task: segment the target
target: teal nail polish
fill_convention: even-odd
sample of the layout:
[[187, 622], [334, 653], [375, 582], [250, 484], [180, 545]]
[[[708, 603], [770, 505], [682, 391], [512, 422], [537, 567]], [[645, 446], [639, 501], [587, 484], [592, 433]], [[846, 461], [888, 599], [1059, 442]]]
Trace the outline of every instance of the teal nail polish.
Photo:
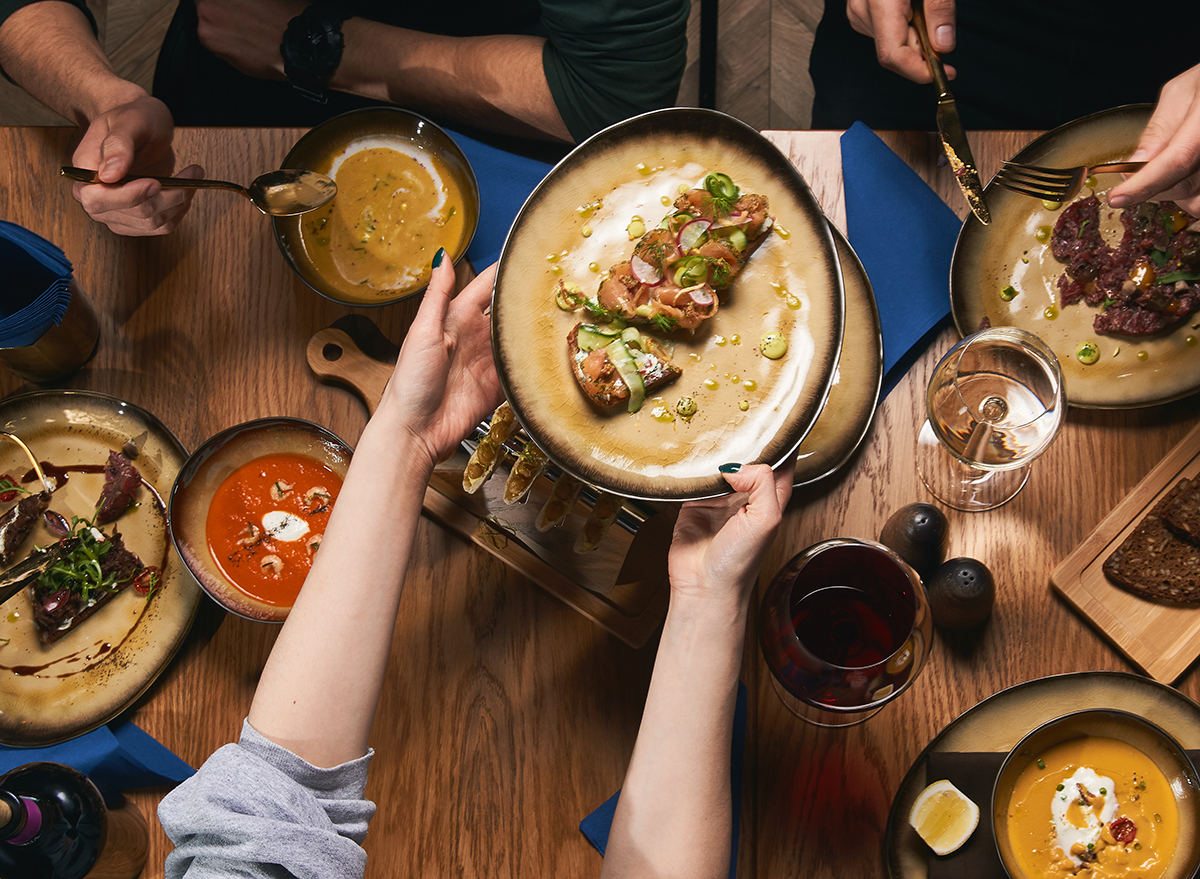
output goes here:
[[432, 267], [437, 268], [440, 266], [445, 256], [445, 249], [440, 246], [432, 261]]
[[719, 472], [730, 474], [739, 472], [743, 465], [740, 463], [727, 463], [719, 466]]

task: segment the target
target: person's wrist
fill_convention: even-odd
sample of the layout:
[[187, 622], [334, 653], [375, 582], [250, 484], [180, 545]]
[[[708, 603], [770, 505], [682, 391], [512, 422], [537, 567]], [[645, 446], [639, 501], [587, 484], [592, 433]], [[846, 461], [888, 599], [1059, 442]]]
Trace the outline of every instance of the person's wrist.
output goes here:
[[151, 98], [148, 92], [140, 86], [114, 74], [109, 78], [95, 82], [81, 100], [80, 110], [88, 125], [102, 115], [118, 108]]

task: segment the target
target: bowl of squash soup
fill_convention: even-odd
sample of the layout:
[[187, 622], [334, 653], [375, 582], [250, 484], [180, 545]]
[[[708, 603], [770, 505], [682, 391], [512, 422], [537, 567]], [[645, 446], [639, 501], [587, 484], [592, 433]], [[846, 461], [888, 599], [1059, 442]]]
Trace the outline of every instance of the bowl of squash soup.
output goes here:
[[458, 144], [442, 129], [424, 117], [398, 108], [378, 107], [347, 112], [323, 123], [303, 136], [284, 159], [283, 167], [317, 171], [333, 178], [338, 192], [328, 205], [298, 216], [272, 218], [277, 243], [289, 265], [306, 285], [324, 297], [343, 304], [362, 307], [387, 305], [424, 291], [430, 276], [432, 259], [440, 247], [456, 262], [464, 255], [474, 235], [479, 217], [479, 192], [474, 172]]
[[172, 539], [182, 559], [207, 595], [228, 611], [251, 620], [280, 623], [285, 620], [314, 561], [348, 469], [352, 451], [339, 437], [317, 424], [298, 418], [274, 417], [247, 422], [222, 431], [202, 443], [181, 468], [170, 494], [168, 520]]
[[1195, 767], [1180, 744], [1163, 729], [1139, 716], [1116, 710], [1087, 710], [1059, 717], [1033, 730], [1009, 753], [997, 777], [992, 802], [993, 829], [999, 858], [1011, 879], [1043, 879], [1056, 876], [1095, 879], [1134, 877], [1141, 879], [1187, 879], [1200, 863], [1200, 788]]

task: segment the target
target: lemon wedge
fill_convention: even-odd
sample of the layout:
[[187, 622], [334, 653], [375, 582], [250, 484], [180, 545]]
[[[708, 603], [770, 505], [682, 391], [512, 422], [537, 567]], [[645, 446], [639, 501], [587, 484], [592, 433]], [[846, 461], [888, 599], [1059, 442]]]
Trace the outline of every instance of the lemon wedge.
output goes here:
[[947, 780], [939, 780], [926, 787], [917, 798], [910, 813], [909, 821], [924, 841], [940, 856], [954, 852], [964, 844], [978, 826], [979, 810], [977, 805]]

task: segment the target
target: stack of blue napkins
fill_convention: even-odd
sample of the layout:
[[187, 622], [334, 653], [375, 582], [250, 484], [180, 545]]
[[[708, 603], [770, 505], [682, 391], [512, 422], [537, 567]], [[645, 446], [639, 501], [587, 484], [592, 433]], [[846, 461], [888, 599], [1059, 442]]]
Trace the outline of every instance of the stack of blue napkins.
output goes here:
[[478, 229], [466, 254], [476, 269], [481, 270], [497, 260], [512, 223], [528, 196], [551, 170], [550, 164], [516, 155], [480, 142], [459, 133], [448, 132], [464, 152], [476, 176], [480, 192], [480, 215]]
[[12, 223], [0, 221], [0, 264], [4, 271], [5, 294], [0, 299], [0, 348], [22, 347], [36, 343], [50, 326], [60, 324], [71, 300], [72, 265], [61, 249], [30, 231]]
[[68, 765], [88, 776], [111, 803], [117, 791], [180, 782], [193, 775], [195, 770], [160, 743], [130, 721], [118, 719], [89, 733], [59, 744], [40, 748], [16, 748], [0, 746], [0, 775], [28, 763], [47, 761]]
[[861, 261], [871, 283], [878, 306], [884, 345], [884, 377], [881, 399], [895, 386], [942, 328], [950, 314], [949, 279], [951, 260], [962, 222], [937, 194], [866, 126], [859, 121], [842, 136], [841, 145], [848, 239]]

